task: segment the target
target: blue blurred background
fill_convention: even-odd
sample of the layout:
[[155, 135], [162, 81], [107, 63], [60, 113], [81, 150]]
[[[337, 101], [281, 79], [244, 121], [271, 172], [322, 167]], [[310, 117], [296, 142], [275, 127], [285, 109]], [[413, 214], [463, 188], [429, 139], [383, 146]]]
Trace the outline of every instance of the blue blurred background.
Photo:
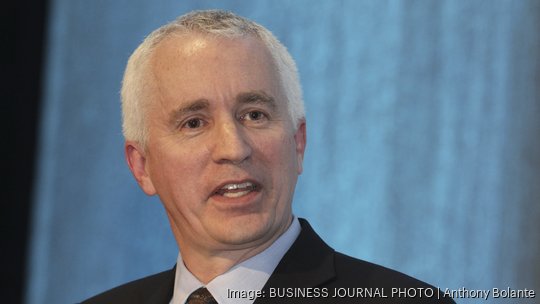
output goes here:
[[[336, 250], [404, 272], [444, 289], [464, 287], [470, 289], [512, 288], [535, 289], [538, 297], [518, 303], [537, 303], [540, 290], [540, 1], [467, 0], [311, 1], [229, 1], [55, 0], [49, 2], [43, 76], [43, 88], [26, 281], [26, 303], [73, 303], [122, 283], [173, 267], [178, 250], [159, 200], [145, 196], [131, 176], [123, 157], [119, 92], [122, 75], [128, 57], [147, 34], [163, 24], [193, 9], [221, 8], [233, 11], [268, 27], [288, 48], [299, 67], [307, 112], [308, 142], [304, 173], [299, 180], [294, 203], [295, 215], [307, 218], [323, 238]], [[475, 303], [479, 300], [455, 299], [459, 303]], [[491, 304], [516, 302], [491, 299]]]

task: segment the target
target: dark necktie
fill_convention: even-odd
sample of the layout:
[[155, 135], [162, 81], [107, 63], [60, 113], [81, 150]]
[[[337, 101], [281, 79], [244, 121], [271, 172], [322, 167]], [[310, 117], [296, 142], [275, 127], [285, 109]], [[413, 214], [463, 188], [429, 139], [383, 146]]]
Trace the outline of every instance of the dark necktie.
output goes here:
[[217, 302], [207, 289], [205, 287], [201, 287], [193, 292], [188, 298], [186, 301], [186, 304], [218, 304]]

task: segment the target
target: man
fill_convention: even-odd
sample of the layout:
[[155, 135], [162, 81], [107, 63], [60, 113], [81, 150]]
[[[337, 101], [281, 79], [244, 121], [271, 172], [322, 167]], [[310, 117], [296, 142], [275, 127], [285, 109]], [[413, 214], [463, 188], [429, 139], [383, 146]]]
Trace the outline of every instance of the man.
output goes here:
[[[319, 303], [349, 302], [353, 303], [386, 302], [397, 303], [436, 302], [438, 289], [400, 273], [334, 252], [318, 237], [305, 220], [294, 217], [291, 206], [298, 175], [302, 173], [302, 165], [306, 142], [306, 125], [300, 86], [294, 62], [286, 50], [269, 31], [257, 24], [228, 12], [218, 11], [201, 11], [187, 14], [155, 31], [139, 46], [129, 60], [125, 73], [122, 90], [123, 125], [127, 163], [136, 180], [146, 194], [159, 196], [164, 206], [180, 251], [176, 266], [171, 270], [124, 285], [90, 299], [84, 303]], [[391, 292], [399, 290], [409, 292], [398, 295]], [[427, 289], [436, 294], [419, 294]]]

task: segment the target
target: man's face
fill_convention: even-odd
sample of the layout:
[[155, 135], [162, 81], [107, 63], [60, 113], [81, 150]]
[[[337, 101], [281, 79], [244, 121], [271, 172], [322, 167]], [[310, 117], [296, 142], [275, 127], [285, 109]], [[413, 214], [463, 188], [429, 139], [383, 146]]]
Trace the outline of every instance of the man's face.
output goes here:
[[[291, 220], [291, 204], [297, 177], [302, 172], [302, 162], [305, 145], [305, 124], [295, 127], [289, 117], [284, 93], [271, 57], [261, 42], [253, 38], [226, 39], [200, 35], [170, 36], [157, 47], [151, 61], [151, 69], [155, 91], [147, 115], [149, 134], [146, 151], [136, 148], [141, 155], [143, 173], [137, 179], [147, 194], [158, 194], [165, 207], [179, 245], [202, 249], [219, 250], [251, 248], [270, 242], [287, 228]], [[128, 159], [130, 149], [127, 142]]]

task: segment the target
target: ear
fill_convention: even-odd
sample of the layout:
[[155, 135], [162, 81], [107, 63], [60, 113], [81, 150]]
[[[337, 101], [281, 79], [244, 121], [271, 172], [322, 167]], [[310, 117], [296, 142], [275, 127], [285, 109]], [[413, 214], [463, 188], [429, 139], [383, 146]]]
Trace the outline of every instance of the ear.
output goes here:
[[299, 124], [295, 134], [294, 136], [296, 145], [297, 163], [297, 173], [300, 175], [303, 171], [303, 162], [304, 154], [307, 142], [306, 133], [306, 124], [305, 120], [302, 120]]
[[138, 143], [131, 141], [125, 141], [125, 152], [126, 160], [131, 171], [137, 182], [143, 191], [148, 195], [156, 195], [156, 190], [153, 184], [147, 169], [146, 154], [145, 150]]

